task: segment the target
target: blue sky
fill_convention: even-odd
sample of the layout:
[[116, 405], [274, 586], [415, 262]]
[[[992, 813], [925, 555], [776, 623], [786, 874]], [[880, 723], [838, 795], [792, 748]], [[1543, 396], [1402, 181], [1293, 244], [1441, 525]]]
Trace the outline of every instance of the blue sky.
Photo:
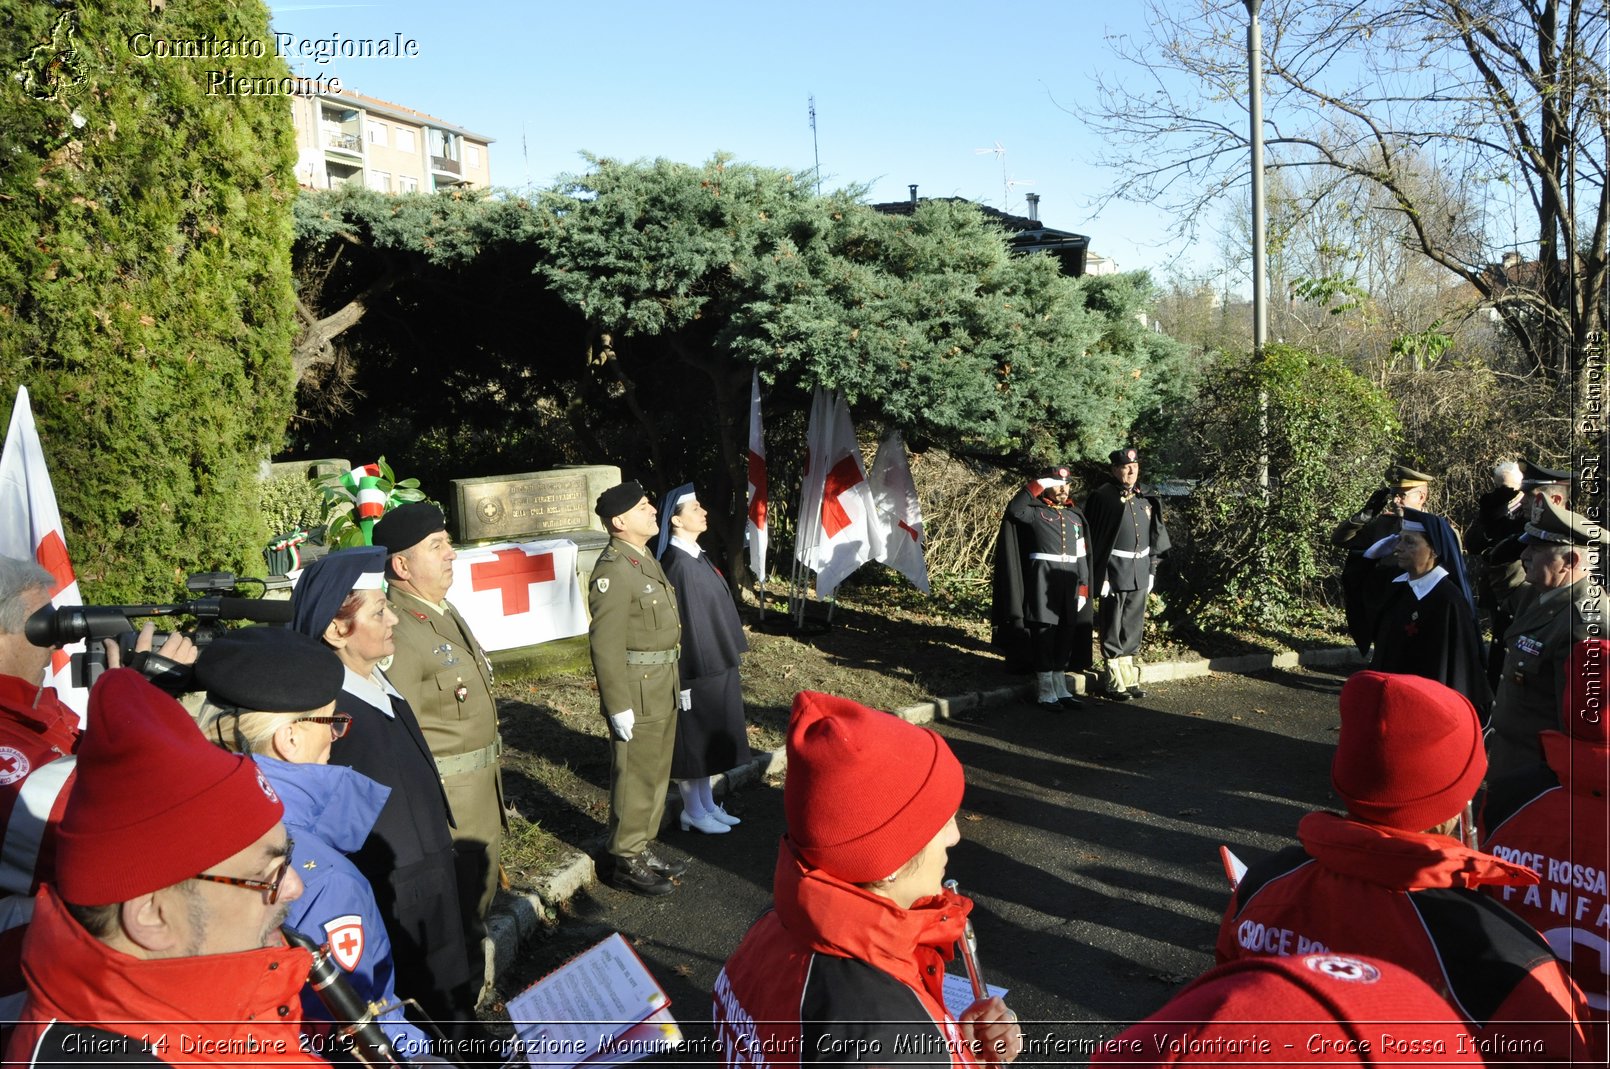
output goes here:
[[298, 39], [408, 37], [419, 42], [417, 58], [336, 59], [327, 64], [288, 56], [296, 73], [338, 75], [346, 88], [405, 105], [493, 138], [493, 182], [501, 187], [544, 186], [560, 173], [584, 169], [581, 150], [624, 159], [663, 157], [695, 164], [722, 150], [745, 162], [808, 171], [814, 161], [807, 100], [814, 94], [824, 188], [861, 183], [873, 201], [904, 199], [912, 182], [923, 196], [961, 196], [1024, 214], [1024, 194], [1039, 193], [1045, 223], [1091, 236], [1091, 248], [1127, 269], [1148, 268], [1161, 280], [1182, 244], [1166, 216], [1144, 205], [1116, 204], [1097, 214], [1092, 199], [1111, 179], [1088, 163], [1092, 137], [1072, 113], [1092, 98], [1091, 71], [1118, 67], [1104, 37], [1141, 30], [1130, 4], [1067, 0], [816, 3], [612, 0], [590, 4], [472, 0], [368, 3], [271, 2], [274, 29]]

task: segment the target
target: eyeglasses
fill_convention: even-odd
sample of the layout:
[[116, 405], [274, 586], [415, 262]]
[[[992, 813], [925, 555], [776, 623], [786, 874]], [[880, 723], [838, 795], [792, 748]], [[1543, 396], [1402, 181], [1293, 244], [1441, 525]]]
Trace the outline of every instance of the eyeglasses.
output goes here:
[[272, 879], [267, 881], [218, 875], [204, 874], [196, 875], [194, 879], [248, 889], [267, 893], [268, 905], [274, 905], [278, 901], [281, 884], [291, 865], [295, 839], [288, 837], [283, 857]]
[[330, 716], [301, 717], [296, 722], [310, 722], [329, 725], [333, 741], [343, 738], [350, 728], [353, 718], [350, 714], [338, 713]]

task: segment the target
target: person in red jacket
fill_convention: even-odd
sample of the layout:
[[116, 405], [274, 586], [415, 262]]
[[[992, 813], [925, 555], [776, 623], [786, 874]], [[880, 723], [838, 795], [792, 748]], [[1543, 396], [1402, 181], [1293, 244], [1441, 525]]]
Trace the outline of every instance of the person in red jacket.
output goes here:
[[0, 556], [0, 1022], [14, 1020], [23, 1003], [24, 986], [20, 961], [22, 941], [33, 910], [33, 897], [42, 879], [49, 879], [54, 867], [55, 835], [76, 769], [74, 754], [79, 740], [79, 716], [42, 683], [52, 650], [29, 643], [23, 632], [26, 619], [49, 602], [55, 578], [36, 562]]
[[1606, 685], [1610, 664], [1610, 640], [1590, 639], [1578, 643], [1569, 654], [1561, 729], [1538, 733], [1547, 765], [1491, 779], [1482, 812], [1482, 848], [1498, 857], [1534, 868], [1543, 879], [1538, 886], [1484, 889], [1542, 933], [1584, 993], [1590, 1011], [1590, 1026], [1602, 1054], [1610, 1015], [1610, 892], [1607, 888], [1607, 871], [1610, 867], [1610, 732], [1606, 720]]
[[1091, 1065], [1254, 1064], [1296, 1066], [1324, 1065], [1373, 1066], [1414, 1064], [1479, 1067], [1485, 1065], [1475, 1040], [1444, 999], [1422, 979], [1390, 962], [1361, 955], [1319, 953], [1287, 958], [1252, 957], [1218, 966], [1189, 983], [1159, 1011], [1104, 1042], [1092, 1053]]
[[783, 797], [789, 830], [781, 841], [774, 882], [775, 905], [753, 925], [718, 977], [713, 996], [713, 1017], [725, 1064], [771, 1066], [810, 1064], [861, 1066], [915, 1063], [960, 1067], [1012, 1061], [1023, 1048], [1017, 1019], [999, 998], [978, 999], [955, 1019], [941, 997], [946, 963], [963, 934], [972, 902], [941, 885], [949, 847], [960, 841], [955, 818], [964, 788], [962, 767], [938, 734], [841, 698], [803, 691], [795, 699], [786, 745], [789, 774]]
[[228, 753], [208, 743], [182, 706], [129, 668], [105, 672], [90, 694], [87, 728], [78, 755], [79, 775], [59, 827], [55, 884], [42, 887], [22, 951], [28, 998], [5, 1051], [6, 1064], [326, 1064], [302, 1048], [300, 996], [313, 961], [307, 951], [287, 946], [279, 931], [289, 906], [302, 892], [280, 800], [250, 757]]
[[1529, 869], [1474, 850], [1450, 835], [1486, 772], [1486, 758], [1474, 707], [1461, 694], [1425, 677], [1365, 671], [1351, 677], [1340, 692], [1341, 729], [1332, 765], [1332, 786], [1348, 813], [1311, 812], [1297, 826], [1300, 844], [1252, 865], [1238, 885], [1221, 924], [1216, 951], [1220, 963], [1258, 955], [1286, 956], [1325, 952], [1372, 955], [1405, 967], [1443, 994], [1470, 1026], [1487, 1061], [1586, 1061], [1591, 1055], [1580, 1021], [1586, 1005], [1562, 965], [1536, 931], [1474, 888], [1486, 885], [1533, 885], [1539, 878]]

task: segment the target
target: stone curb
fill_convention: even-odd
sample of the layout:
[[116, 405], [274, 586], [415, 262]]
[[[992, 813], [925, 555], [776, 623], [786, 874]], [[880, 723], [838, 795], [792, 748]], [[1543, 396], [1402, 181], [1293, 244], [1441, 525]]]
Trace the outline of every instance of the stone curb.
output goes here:
[[[485, 992], [490, 990], [495, 977], [511, 966], [523, 941], [536, 933], [554, 911], [578, 891], [598, 878], [592, 856], [573, 849], [554, 871], [540, 878], [535, 892], [500, 896], [487, 917]], [[1322, 649], [1195, 659], [1143, 665], [1147, 682], [1164, 682], [1215, 674], [1250, 674], [1277, 668], [1364, 665], [1355, 647], [1335, 647]], [[892, 712], [910, 723], [923, 724], [998, 702], [1033, 696], [1033, 683], [1017, 683], [919, 703]], [[758, 754], [744, 766], [718, 777], [716, 786], [728, 792], [786, 770], [786, 754], [779, 750]], [[1076, 692], [1089, 693], [1090, 676], [1080, 673], [1071, 679]]]

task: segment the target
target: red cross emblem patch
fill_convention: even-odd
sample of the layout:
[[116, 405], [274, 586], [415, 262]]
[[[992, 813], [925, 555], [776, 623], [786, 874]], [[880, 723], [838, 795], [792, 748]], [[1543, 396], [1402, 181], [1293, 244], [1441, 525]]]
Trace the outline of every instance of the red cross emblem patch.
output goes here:
[[31, 768], [30, 763], [25, 755], [15, 748], [8, 746], [0, 746], [0, 785], [7, 785], [15, 782], [27, 776]]
[[350, 973], [355, 970], [361, 959], [365, 943], [362, 919], [360, 915], [344, 915], [325, 922], [323, 926], [332, 957], [342, 969]]

